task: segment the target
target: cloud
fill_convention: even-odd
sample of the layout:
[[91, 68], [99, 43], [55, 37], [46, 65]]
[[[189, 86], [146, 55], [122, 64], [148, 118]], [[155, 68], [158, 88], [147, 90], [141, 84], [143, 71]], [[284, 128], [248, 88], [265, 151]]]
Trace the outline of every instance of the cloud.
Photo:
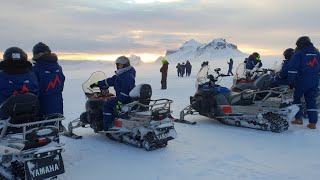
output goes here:
[[89, 1], [83, 0], [62, 0], [48, 1], [30, 0], [22, 6], [20, 0], [5, 1], [0, 7], [1, 15], [0, 31], [1, 37], [0, 52], [11, 46], [19, 46], [30, 52], [33, 45], [40, 41], [48, 43], [52, 49], [58, 52], [91, 53], [104, 54], [102, 53], [118, 54], [127, 52], [148, 53], [163, 53], [168, 49], [177, 47], [189, 39], [195, 39], [201, 42], [208, 42], [215, 38], [222, 37], [235, 44], [247, 48], [282, 50], [294, 46], [295, 40], [302, 35], [310, 35], [315, 45], [319, 45], [320, 35], [318, 30], [320, 25], [317, 21], [320, 17], [318, 10], [320, 2], [314, 0], [296, 1], [284, 0], [280, 1], [272, 0], [263, 0], [259, 1], [247, 0], [238, 1], [234, 0], [225, 1], [221, 0], [193, 0], [167, 1], [153, 0], [145, 1], [123, 0], [105, 1], [93, 0]]

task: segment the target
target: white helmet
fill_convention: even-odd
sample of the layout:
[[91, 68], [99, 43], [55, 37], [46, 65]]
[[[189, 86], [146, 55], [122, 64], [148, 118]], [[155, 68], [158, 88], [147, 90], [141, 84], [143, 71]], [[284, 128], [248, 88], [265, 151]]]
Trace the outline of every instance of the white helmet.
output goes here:
[[122, 64], [126, 66], [130, 66], [130, 62], [128, 58], [124, 56], [121, 56], [117, 58], [115, 63], [118, 64]]

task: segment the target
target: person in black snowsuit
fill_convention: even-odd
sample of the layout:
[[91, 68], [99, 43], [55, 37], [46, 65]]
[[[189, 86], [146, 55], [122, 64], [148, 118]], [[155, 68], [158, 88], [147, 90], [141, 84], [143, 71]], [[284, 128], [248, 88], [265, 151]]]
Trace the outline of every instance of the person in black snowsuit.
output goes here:
[[179, 62], [176, 67], [177, 69], [177, 73], [179, 78], [181, 75], [181, 64]]
[[227, 75], [231, 74], [233, 76], [232, 70], [233, 68], [233, 60], [231, 57], [230, 62], [227, 62], [229, 66], [229, 69]]
[[160, 67], [161, 77], [161, 88], [162, 90], [167, 89], [167, 81], [168, 65], [169, 65], [168, 61], [164, 58], [162, 60], [162, 64], [163, 64], [161, 68]]
[[187, 60], [185, 67], [186, 67], [186, 76], [190, 76], [192, 67], [191, 63]]
[[181, 77], [183, 77], [184, 76], [186, 67], [184, 62], [183, 62], [180, 67], [181, 67]]

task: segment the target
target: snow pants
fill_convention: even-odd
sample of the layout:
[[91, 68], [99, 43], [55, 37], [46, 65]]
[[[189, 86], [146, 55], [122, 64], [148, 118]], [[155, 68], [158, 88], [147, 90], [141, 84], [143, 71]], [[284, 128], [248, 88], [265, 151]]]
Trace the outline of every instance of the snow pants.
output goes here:
[[[107, 101], [103, 104], [103, 126], [104, 130], [107, 130], [112, 127], [114, 123], [115, 113], [115, 109], [118, 103], [119, 99], [120, 98], [116, 97], [112, 99]], [[125, 104], [129, 103], [129, 100], [126, 101], [121, 103]]]
[[294, 92], [294, 99], [293, 104], [296, 104], [300, 106], [300, 110], [299, 111], [296, 115], [295, 117], [296, 119], [300, 118], [300, 120], [303, 116], [303, 112], [301, 106], [301, 98], [304, 96], [306, 104], [307, 114], [309, 119], [309, 123], [314, 123], [316, 124], [318, 120], [318, 112], [316, 104], [316, 100], [318, 92], [318, 87], [316, 86], [311, 88], [298, 87]]

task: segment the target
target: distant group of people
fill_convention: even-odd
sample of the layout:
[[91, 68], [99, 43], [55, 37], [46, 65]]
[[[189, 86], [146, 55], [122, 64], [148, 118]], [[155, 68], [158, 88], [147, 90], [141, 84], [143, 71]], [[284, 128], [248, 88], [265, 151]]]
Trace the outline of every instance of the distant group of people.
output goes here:
[[191, 74], [192, 67], [191, 63], [187, 60], [187, 62], [185, 63], [183, 62], [182, 64], [178, 63], [176, 67], [177, 69], [177, 73], [178, 77], [183, 77], [185, 73], [187, 75], [185, 76], [190, 76]]

